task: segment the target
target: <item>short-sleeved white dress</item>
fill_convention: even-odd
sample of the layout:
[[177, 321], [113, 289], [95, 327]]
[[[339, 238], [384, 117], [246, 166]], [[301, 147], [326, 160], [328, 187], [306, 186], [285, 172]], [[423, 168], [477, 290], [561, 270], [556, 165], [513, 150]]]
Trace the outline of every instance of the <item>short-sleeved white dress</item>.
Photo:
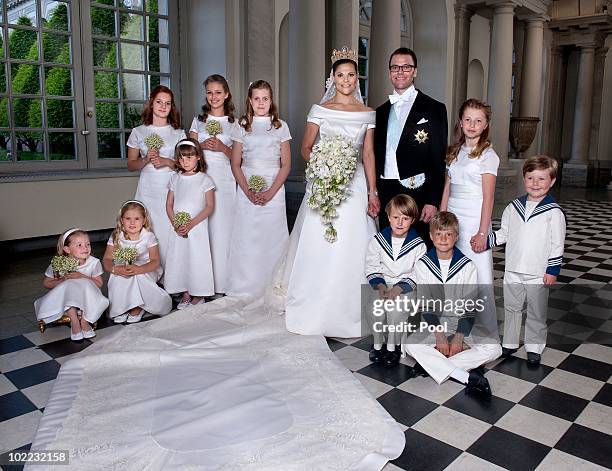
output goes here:
[[[104, 296], [94, 282], [89, 279], [68, 279], [57, 285], [46, 294], [34, 302], [37, 319], [49, 323], [61, 318], [65, 311], [71, 307], [75, 307], [82, 311], [82, 316], [90, 323], [96, 322], [100, 317], [109, 304], [109, 300]], [[83, 265], [79, 265], [76, 271], [90, 277], [103, 275], [103, 269], [99, 259], [90, 255]], [[51, 264], [45, 270], [45, 276], [50, 278], [54, 276]]]
[[[211, 252], [215, 282], [215, 292], [220, 293], [226, 293], [226, 283], [228, 272], [228, 262], [230, 241], [234, 216], [236, 192], [236, 182], [231, 170], [231, 161], [223, 152], [204, 150], [204, 155], [208, 166], [207, 173], [215, 183], [215, 209], [208, 222]], [[237, 122], [230, 123], [227, 116], [218, 117], [209, 115], [206, 122], [200, 121], [198, 117], [194, 117], [189, 133], [194, 132], [198, 134], [197, 141], [202, 142], [211, 137], [206, 131], [206, 123], [212, 120], [219, 122], [224, 132], [216, 136], [225, 146], [231, 146], [233, 141], [231, 137], [238, 126]]]
[[[111, 274], [108, 283], [108, 290], [110, 302], [110, 317], [114, 318], [125, 313], [131, 309], [139, 307], [152, 314], [161, 315], [167, 314], [171, 311], [172, 303], [170, 296], [156, 284], [162, 274], [161, 265], [157, 270], [129, 277], [124, 277], [117, 275]], [[137, 249], [138, 255], [134, 265], [143, 265], [149, 262], [149, 248], [158, 246], [158, 241], [153, 233], [143, 228], [138, 240], [127, 240], [122, 231], [119, 237], [119, 246], [124, 247], [133, 247]], [[112, 235], [106, 244], [114, 247]]]
[[470, 158], [469, 154], [472, 149], [464, 146], [459, 151], [457, 159], [451, 163], [447, 170], [451, 182], [448, 206], [448, 210], [457, 216], [459, 223], [459, 239], [456, 245], [463, 253], [475, 263], [477, 270], [478, 284], [492, 284], [493, 278], [492, 251], [488, 250], [480, 253], [473, 252], [470, 243], [471, 237], [477, 233], [480, 225], [481, 211], [483, 198], [482, 187], [482, 174], [488, 174], [496, 175], [499, 164], [499, 158], [492, 147], [488, 147], [478, 158]]
[[[237, 191], [235, 217], [230, 247], [228, 288], [227, 295], [255, 297], [262, 295], [272, 279], [273, 270], [285, 249], [288, 238], [288, 229], [286, 215], [285, 190], [283, 186], [266, 205], [254, 205], [239, 187]], [[277, 129], [272, 126], [270, 117], [253, 117], [252, 132], [246, 132], [243, 127], [239, 127], [233, 136], [234, 141], [242, 143], [243, 148], [242, 159], [242, 169], [247, 180], [253, 175], [258, 175], [264, 178], [270, 188], [280, 169], [280, 157], [281, 143], [291, 139], [290, 131], [286, 123], [281, 120], [282, 126]]]
[[[166, 166], [157, 169], [149, 162], [140, 172], [140, 176], [135, 196], [136, 199], [144, 203], [151, 217], [152, 228], [159, 242], [159, 248], [162, 265], [164, 265], [169, 235], [173, 230], [166, 214], [165, 206], [167, 194], [167, 185], [174, 171]], [[159, 150], [160, 156], [173, 159], [175, 146], [178, 141], [186, 137], [184, 129], [175, 129], [170, 125], [163, 126], [141, 125], [132, 130], [127, 142], [127, 147], [139, 149], [141, 158], [145, 158], [148, 148], [144, 142], [145, 138], [152, 134], [157, 134], [164, 140], [164, 146]]]
[[[215, 287], [213, 275], [213, 268], [209, 240], [208, 219], [205, 219], [191, 230], [186, 238], [179, 235], [173, 230], [169, 238], [164, 278], [164, 287], [170, 293], [179, 293], [187, 291], [193, 296], [211, 296], [215, 294]], [[168, 185], [168, 190], [174, 192], [174, 213], [181, 212], [188, 212], [192, 218], [205, 209], [206, 205], [205, 193], [215, 189], [215, 184], [207, 174], [199, 172], [192, 175], [186, 175], [182, 173], [174, 173]]]

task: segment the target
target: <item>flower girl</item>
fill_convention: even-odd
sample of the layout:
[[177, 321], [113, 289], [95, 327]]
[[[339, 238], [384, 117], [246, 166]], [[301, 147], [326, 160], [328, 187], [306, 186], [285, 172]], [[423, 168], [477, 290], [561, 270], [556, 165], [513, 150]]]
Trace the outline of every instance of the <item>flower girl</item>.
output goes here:
[[240, 120], [240, 125], [232, 138], [234, 142], [231, 164], [232, 171], [240, 188], [237, 195], [234, 225], [230, 244], [228, 294], [253, 297], [261, 295], [272, 278], [273, 270], [279, 260], [288, 240], [288, 233], [286, 216], [284, 183], [290, 171], [290, 133], [287, 124], [280, 119], [272, 97], [272, 89], [266, 81], [260, 80], [252, 83], [249, 88], [245, 114]]
[[182, 293], [182, 298], [177, 309], [183, 309], [189, 305], [202, 303], [205, 297], [215, 295], [212, 261], [209, 242], [208, 219], [215, 207], [214, 182], [206, 173], [207, 166], [200, 147], [195, 139], [188, 138], [178, 142], [175, 151], [175, 159], [178, 172], [171, 177], [168, 187], [166, 207], [167, 215], [175, 229], [175, 233], [171, 235], [168, 246], [164, 280], [165, 289], [171, 294]]
[[110, 317], [117, 323], [134, 323], [140, 321], [145, 312], [160, 315], [170, 313], [172, 306], [171, 297], [156, 284], [162, 273], [158, 242], [151, 229], [150, 217], [142, 201], [130, 200], [123, 204], [118, 215], [115, 229], [108, 241], [103, 260], [104, 268], [111, 273], [108, 283], [108, 289], [110, 301]]
[[232, 141], [231, 137], [238, 124], [234, 116], [234, 106], [232, 102], [232, 96], [226, 79], [222, 75], [215, 74], [206, 78], [204, 82], [205, 92], [205, 100], [200, 114], [194, 118], [188, 135], [197, 140], [204, 154], [207, 166], [207, 173], [213, 180], [215, 184], [215, 210], [209, 219], [209, 226], [210, 244], [216, 293], [225, 293], [228, 269], [228, 260], [236, 194], [236, 182], [232, 172], [230, 162], [232, 151]]
[[99, 259], [91, 256], [91, 247], [89, 238], [86, 232], [77, 228], [66, 230], [60, 237], [57, 246], [57, 255], [46, 270], [43, 285], [50, 290], [47, 294], [35, 301], [34, 305], [37, 319], [49, 323], [61, 318], [65, 312], [69, 317], [71, 325], [71, 341], [81, 341], [85, 338], [89, 339], [96, 335], [90, 324], [96, 322], [107, 307], [109, 303], [108, 299], [102, 295], [101, 290], [103, 269]]

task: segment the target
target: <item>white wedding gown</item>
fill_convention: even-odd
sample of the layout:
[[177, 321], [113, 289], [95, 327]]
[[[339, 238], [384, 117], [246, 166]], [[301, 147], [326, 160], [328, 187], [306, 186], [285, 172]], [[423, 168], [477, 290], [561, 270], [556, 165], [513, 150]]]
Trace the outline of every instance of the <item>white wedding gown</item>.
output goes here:
[[[299, 336], [286, 331], [283, 317], [267, 311], [261, 299], [251, 304], [227, 297], [202, 305], [194, 306], [154, 321], [130, 325], [99, 341], [63, 365], [56, 380], [31, 449], [36, 450], [70, 450], [70, 464], [65, 469], [80, 470], [270, 470], [380, 470], [388, 460], [401, 455], [406, 439], [399, 426], [332, 353], [321, 336]], [[39, 471], [48, 467], [32, 465], [31, 470]]]

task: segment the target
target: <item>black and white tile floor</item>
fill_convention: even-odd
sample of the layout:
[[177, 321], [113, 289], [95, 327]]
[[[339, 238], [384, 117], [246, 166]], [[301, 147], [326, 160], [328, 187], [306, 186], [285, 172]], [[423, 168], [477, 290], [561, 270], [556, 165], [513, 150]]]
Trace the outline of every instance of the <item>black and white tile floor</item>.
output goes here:
[[[406, 379], [410, 359], [403, 359], [398, 368], [389, 369], [372, 365], [368, 360], [369, 339], [328, 339], [329, 347], [405, 430], [406, 446], [402, 455], [387, 466], [384, 470], [486, 470], [499, 469], [522, 470], [591, 470], [612, 469], [612, 203], [571, 200], [562, 204], [568, 215], [568, 229], [563, 269], [559, 280], [566, 284], [589, 284], [568, 296], [566, 291], [558, 289], [551, 293], [549, 316], [549, 345], [538, 368], [528, 368], [523, 348], [510, 359], [496, 361], [487, 365], [486, 374], [494, 391], [491, 402], [483, 402], [466, 395], [462, 386], [449, 380], [439, 387], [429, 378]], [[66, 327], [52, 327], [44, 333], [33, 332], [0, 340], [0, 452], [29, 448], [61, 364], [92, 344], [86, 340], [80, 345], [70, 342]], [[497, 250], [494, 255], [496, 278], [503, 276], [503, 251]], [[100, 327], [96, 341], [123, 326]]]

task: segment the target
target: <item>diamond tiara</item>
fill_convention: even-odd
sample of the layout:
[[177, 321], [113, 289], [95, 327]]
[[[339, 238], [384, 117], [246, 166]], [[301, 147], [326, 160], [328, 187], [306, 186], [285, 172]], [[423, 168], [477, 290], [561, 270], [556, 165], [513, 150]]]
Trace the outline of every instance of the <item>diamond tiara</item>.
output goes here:
[[340, 60], [347, 59], [354, 61], [356, 63], [358, 63], [358, 56], [356, 52], [346, 46], [339, 50], [334, 49], [332, 53], [331, 58], [332, 64]]

